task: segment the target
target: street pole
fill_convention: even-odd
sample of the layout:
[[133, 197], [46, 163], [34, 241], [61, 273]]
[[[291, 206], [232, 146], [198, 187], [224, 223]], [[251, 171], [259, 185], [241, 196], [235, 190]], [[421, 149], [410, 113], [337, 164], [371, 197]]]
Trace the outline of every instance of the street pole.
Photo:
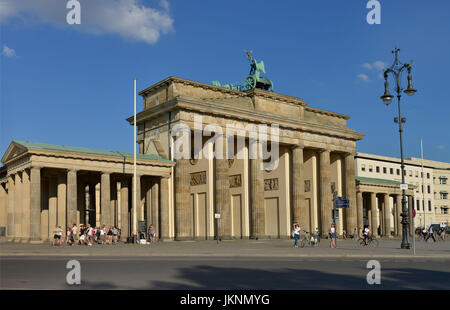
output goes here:
[[424, 228], [426, 225], [426, 218], [425, 201], [425, 193], [424, 189], [425, 189], [424, 175], [423, 158], [423, 151], [422, 138], [421, 141], [421, 158], [422, 176], [422, 188], [423, 188], [422, 192], [423, 196], [422, 194], [423, 201], [422, 199], [422, 205], [424, 217]]
[[[402, 226], [402, 239], [401, 248], [406, 249], [410, 249], [409, 234], [409, 218], [408, 213], [409, 213], [407, 205], [406, 195], [406, 191], [403, 187], [402, 192], [402, 222], [401, 220]], [[401, 110], [400, 97], [401, 99], [400, 90], [400, 86], [398, 85], [397, 89], [398, 95], [397, 94], [398, 102], [398, 113], [399, 117], [398, 118], [400, 138], [401, 162], [402, 184], [405, 184], [405, 170], [404, 159], [403, 148], [402, 125]], [[399, 84], [399, 78], [397, 83]]]
[[394, 76], [396, 83], [396, 90], [398, 101], [398, 120], [396, 117], [394, 121], [399, 124], [401, 160], [402, 186], [401, 184], [402, 193], [402, 214], [401, 212], [402, 220], [401, 222], [402, 226], [402, 238], [401, 249], [410, 249], [409, 235], [410, 231], [409, 224], [409, 219], [406, 196], [407, 185], [405, 183], [405, 170], [403, 148], [403, 140], [402, 133], [403, 131], [402, 124], [407, 121], [401, 117], [401, 94], [402, 90], [401, 85], [401, 74], [403, 70], [408, 70], [408, 88], [404, 92], [409, 96], [413, 96], [417, 91], [412, 84], [412, 77], [411, 73], [412, 69], [412, 63], [404, 64], [399, 61], [398, 56], [399, 49], [396, 47], [392, 53], [395, 54], [395, 59], [392, 66], [384, 71], [385, 87], [385, 91], [384, 95], [380, 97], [385, 105], [387, 106], [391, 103], [394, 96], [389, 93], [389, 88], [388, 76], [390, 72]]
[[137, 221], [137, 214], [136, 210], [137, 202], [136, 191], [137, 181], [136, 177], [137, 173], [136, 168], [136, 138], [137, 134], [136, 129], [136, 78], [134, 78], [134, 121], [133, 125], [134, 131], [134, 139], [133, 137], [134, 144], [134, 151], [133, 172], [134, 170], [133, 179], [133, 233], [135, 243], [137, 240], [137, 227], [136, 229]]

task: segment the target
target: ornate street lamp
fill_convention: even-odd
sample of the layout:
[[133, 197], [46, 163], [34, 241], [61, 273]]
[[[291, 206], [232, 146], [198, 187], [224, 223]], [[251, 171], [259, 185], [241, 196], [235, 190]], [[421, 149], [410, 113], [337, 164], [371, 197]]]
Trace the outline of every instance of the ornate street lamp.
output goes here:
[[[410, 96], [414, 95], [417, 91], [412, 85], [412, 78], [411, 74], [412, 68], [412, 61], [408, 64], [404, 64], [399, 61], [398, 56], [399, 49], [396, 47], [394, 51], [391, 52], [395, 54], [395, 59], [392, 66], [384, 71], [385, 87], [384, 95], [380, 97], [385, 105], [387, 106], [391, 103], [394, 96], [389, 93], [389, 86], [388, 77], [391, 72], [395, 80], [396, 84], [395, 90], [397, 94], [398, 102], [398, 117], [394, 118], [394, 122], [399, 124], [400, 141], [401, 161], [402, 184], [405, 184], [405, 170], [403, 152], [402, 123], [406, 123], [406, 119], [401, 117], [401, 107], [400, 103], [401, 93], [403, 90], [401, 86], [401, 75], [404, 70], [407, 70], [408, 74], [408, 88], [403, 92]], [[402, 220], [401, 222], [402, 226], [402, 239], [401, 248], [406, 249], [410, 249], [409, 234], [409, 219], [405, 188], [402, 188], [402, 214], [401, 212]]]

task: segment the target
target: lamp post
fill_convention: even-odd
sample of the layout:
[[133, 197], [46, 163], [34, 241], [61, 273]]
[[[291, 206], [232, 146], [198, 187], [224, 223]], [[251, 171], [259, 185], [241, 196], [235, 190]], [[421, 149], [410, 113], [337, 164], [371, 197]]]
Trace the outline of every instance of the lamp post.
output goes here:
[[402, 89], [401, 84], [401, 75], [404, 70], [407, 70], [408, 74], [408, 88], [403, 92], [410, 96], [414, 95], [417, 91], [412, 85], [412, 78], [411, 74], [412, 68], [412, 62], [408, 64], [404, 64], [399, 61], [398, 56], [399, 49], [396, 47], [392, 53], [395, 54], [395, 59], [392, 66], [384, 71], [385, 87], [385, 91], [384, 95], [380, 97], [385, 105], [387, 106], [391, 103], [394, 96], [389, 93], [389, 86], [388, 77], [390, 73], [393, 76], [396, 84], [395, 90], [397, 94], [398, 102], [398, 117], [394, 118], [394, 122], [399, 123], [401, 161], [402, 185], [402, 214], [401, 212], [402, 220], [401, 222], [402, 226], [402, 238], [401, 249], [410, 249], [409, 234], [409, 219], [406, 196], [406, 189], [403, 187], [405, 183], [405, 171], [403, 151], [403, 140], [402, 133], [403, 131], [402, 124], [406, 122], [406, 118], [401, 118], [401, 107], [400, 102]]

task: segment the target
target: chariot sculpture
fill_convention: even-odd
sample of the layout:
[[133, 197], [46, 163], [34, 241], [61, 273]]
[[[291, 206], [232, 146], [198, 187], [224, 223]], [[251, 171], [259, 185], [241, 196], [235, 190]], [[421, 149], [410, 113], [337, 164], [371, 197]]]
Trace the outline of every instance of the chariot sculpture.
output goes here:
[[262, 60], [259, 62], [253, 57], [251, 55], [253, 51], [251, 50], [249, 51], [245, 50], [246, 56], [250, 63], [250, 71], [249, 75], [245, 79], [243, 85], [238, 85], [228, 84], [220, 85], [220, 82], [214, 81], [211, 83], [216, 86], [220, 86], [226, 88], [241, 91], [248, 91], [255, 88], [259, 89], [263, 89], [269, 91], [273, 91], [273, 82], [266, 77], [262, 77], [260, 73], [266, 74], [264, 63]]

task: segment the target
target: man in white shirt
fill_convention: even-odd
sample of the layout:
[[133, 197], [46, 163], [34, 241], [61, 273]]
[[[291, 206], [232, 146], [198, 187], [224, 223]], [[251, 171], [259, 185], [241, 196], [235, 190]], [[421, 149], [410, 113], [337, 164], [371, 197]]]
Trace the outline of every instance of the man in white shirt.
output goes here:
[[363, 235], [364, 241], [367, 246], [368, 243], [368, 239], [370, 232], [369, 225], [366, 225], [366, 226], [363, 231]]

